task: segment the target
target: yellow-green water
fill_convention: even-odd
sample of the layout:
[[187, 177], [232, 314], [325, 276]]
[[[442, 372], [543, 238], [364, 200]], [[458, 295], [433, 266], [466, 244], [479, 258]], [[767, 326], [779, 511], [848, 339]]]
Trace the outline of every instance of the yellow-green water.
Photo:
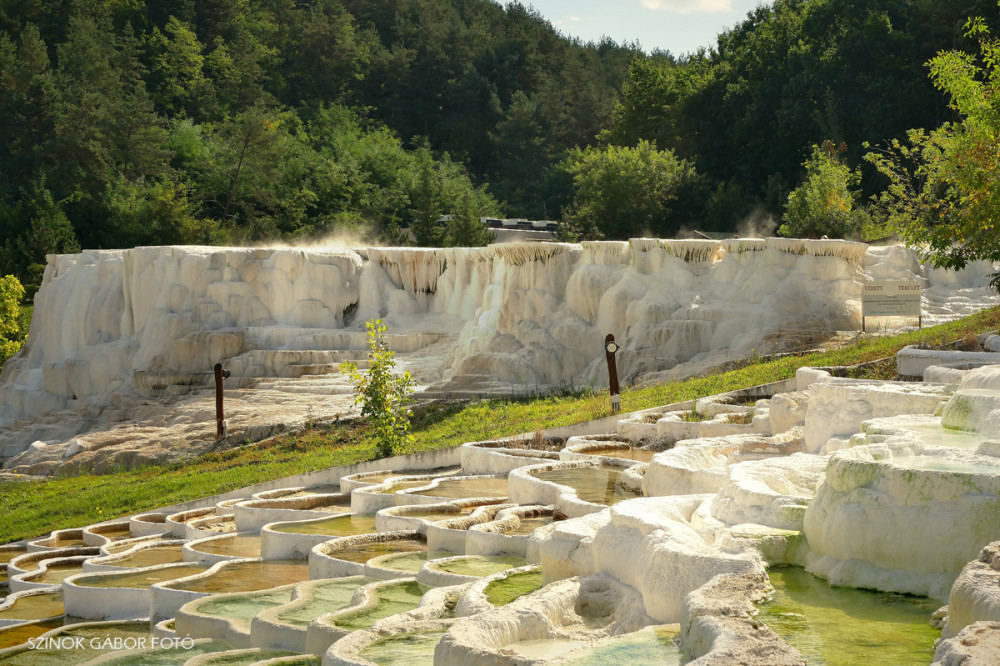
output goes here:
[[429, 560], [444, 557], [449, 557], [455, 554], [444, 551], [430, 551], [424, 550], [415, 552], [400, 554], [388, 557], [378, 562], [378, 566], [386, 568], [408, 572], [415, 573]]
[[484, 591], [487, 600], [495, 606], [502, 606], [521, 596], [535, 591], [543, 586], [543, 576], [540, 568], [524, 572], [518, 572], [510, 575], [503, 579], [491, 582], [486, 587]]
[[197, 642], [193, 647], [187, 648], [179, 645], [176, 649], [167, 649], [151, 650], [137, 654], [125, 654], [117, 655], [102, 663], [103, 666], [180, 666], [193, 657], [213, 652], [217, 652], [232, 649], [226, 642], [212, 640], [214, 641]]
[[934, 653], [933, 642], [941, 633], [929, 625], [930, 616], [939, 604], [923, 598], [832, 586], [797, 567], [779, 567], [771, 570], [770, 579], [776, 590], [773, 601], [760, 605], [758, 618], [766, 623], [788, 642], [799, 650], [811, 666], [853, 666], [857, 664], [878, 664], [882, 666], [903, 666], [931, 663]]
[[260, 661], [274, 659], [280, 657], [296, 655], [296, 653], [289, 651], [277, 649], [260, 649], [251, 651], [241, 651], [231, 654], [220, 653], [218, 656], [208, 657], [199, 662], [203, 666], [249, 666]]
[[261, 591], [222, 599], [214, 596], [206, 598], [209, 599], [198, 604], [195, 610], [200, 614], [225, 618], [239, 622], [247, 627], [255, 615], [264, 610], [288, 603], [292, 596], [292, 589], [286, 589], [277, 591], [269, 589]]
[[232, 536], [220, 537], [193, 545], [192, 549], [203, 553], [242, 558], [255, 558], [260, 557], [261, 538], [257, 535], [230, 535]]
[[112, 541], [118, 541], [132, 537], [129, 528], [126, 524], [126, 526], [113, 529], [99, 530], [91, 530], [95, 533]]
[[[125, 622], [116, 624], [95, 627], [67, 628], [57, 637], [72, 645], [72, 649], [28, 649], [16, 655], [9, 656], [2, 661], [5, 666], [57, 666], [72, 663], [82, 663], [112, 651], [114, 645], [105, 642], [116, 638], [140, 640], [145, 639], [148, 645], [151, 636], [148, 622]], [[69, 643], [73, 639], [84, 639], [78, 643]], [[107, 651], [101, 648], [108, 645]]]
[[419, 492], [423, 495], [453, 499], [460, 499], [476, 497], [505, 497], [507, 493], [507, 479], [486, 477], [475, 479], [451, 479], [442, 481], [432, 488]]
[[0, 650], [20, 645], [31, 639], [36, 638], [53, 629], [63, 626], [63, 617], [37, 623], [13, 625], [0, 628]]
[[19, 598], [11, 607], [0, 612], [0, 619], [8, 619], [29, 620], [49, 618], [64, 615], [63, 596], [61, 590], [57, 591], [49, 592]]
[[130, 542], [114, 542], [103, 546], [103, 551], [108, 554], [114, 554], [124, 552], [134, 547], [139, 543], [145, 545], [154, 544], [169, 540], [169, 538], [158, 538], [156, 539], [150, 539], [139, 542], [135, 541]]
[[270, 528], [276, 532], [287, 533], [338, 536], [347, 536], [375, 532], [375, 516], [371, 514], [349, 514], [330, 518], [326, 518], [301, 522], [287, 522], [274, 525]]
[[434, 651], [437, 644], [446, 631], [419, 632], [399, 634], [375, 641], [360, 651], [361, 657], [381, 666], [432, 666], [434, 662]]
[[[395, 492], [401, 490], [427, 485], [433, 481], [429, 479], [416, 481], [404, 481], [393, 483], [389, 486], [383, 489], [375, 490], [371, 491], [384, 494], [390, 494]], [[365, 490], [372, 490], [369, 488], [365, 488]]]
[[402, 553], [426, 550], [426, 544], [423, 540], [400, 539], [390, 541], [369, 543], [348, 549], [329, 552], [329, 556], [337, 559], [359, 563], [364, 563], [374, 557], [394, 553]]
[[31, 580], [32, 583], [53, 584], [61, 583], [65, 578], [83, 572], [83, 566], [81, 562], [76, 564], [64, 564], [51, 566], [47, 566], [45, 572], [40, 576]]
[[187, 565], [170, 566], [159, 569], [109, 574], [96, 574], [92, 576], [85, 576], [73, 581], [78, 585], [88, 587], [103, 587], [148, 588], [152, 585], [185, 577], [196, 574], [207, 569], [209, 565], [195, 564], [185, 564]]
[[354, 576], [345, 578], [331, 579], [329, 582], [313, 586], [309, 599], [300, 603], [281, 612], [276, 616], [279, 622], [299, 627], [303, 627], [316, 618], [323, 614], [345, 608], [350, 605], [354, 593], [361, 587], [376, 580], [362, 576]]
[[508, 535], [529, 535], [537, 528], [551, 523], [554, 519], [552, 515], [544, 515], [533, 517], [520, 517], [520, 526], [514, 530], [504, 533]]
[[467, 513], [459, 512], [431, 511], [422, 512], [408, 513], [402, 516], [408, 518], [417, 518], [432, 522], [443, 520], [461, 518], [467, 516]]
[[250, 592], [308, 580], [309, 576], [308, 562], [292, 560], [270, 560], [257, 562], [236, 562], [229, 564], [210, 576], [166, 586], [172, 589], [212, 594], [234, 592]]
[[646, 462], [650, 462], [655, 452], [635, 447], [631, 448], [605, 447], [604, 448], [592, 449], [581, 452], [586, 455], [611, 457], [633, 461]]
[[468, 556], [437, 564], [438, 569], [451, 573], [468, 576], [485, 577], [509, 569], [525, 566], [526, 562], [523, 558], [508, 556]]
[[11, 560], [17, 557], [26, 553], [26, 549], [21, 550], [8, 550], [0, 551], [0, 564], [8, 563]]
[[52, 538], [42, 541], [41, 545], [52, 548], [62, 548], [80, 546], [85, 545], [81, 535], [81, 537], [62, 537]]
[[543, 471], [536, 474], [537, 478], [573, 488], [581, 500], [597, 504], [611, 505], [624, 500], [641, 496], [641, 494], [622, 489], [620, 482], [621, 470], [603, 467], [573, 467], [571, 468], [559, 468]]
[[153, 566], [161, 564], [179, 563], [183, 560], [182, 545], [178, 545], [147, 548], [143, 549], [124, 559], [109, 564], [113, 566], [128, 568], [136, 568]]
[[351, 631], [369, 628], [377, 620], [411, 610], [417, 607], [423, 594], [428, 588], [414, 581], [392, 583], [381, 587], [375, 592], [379, 599], [374, 606], [349, 613], [334, 620], [337, 626]]

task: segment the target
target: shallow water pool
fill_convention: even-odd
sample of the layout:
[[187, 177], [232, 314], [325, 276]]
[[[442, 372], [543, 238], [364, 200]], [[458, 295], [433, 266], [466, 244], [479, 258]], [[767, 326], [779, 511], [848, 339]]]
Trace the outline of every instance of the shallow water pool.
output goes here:
[[434, 662], [434, 652], [437, 644], [446, 631], [438, 631], [405, 633], [392, 636], [374, 642], [360, 651], [361, 657], [381, 666], [432, 666]]
[[798, 567], [779, 567], [771, 569], [770, 580], [776, 591], [772, 600], [759, 606], [758, 618], [766, 623], [790, 644], [799, 650], [810, 665], [849, 666], [868, 663], [883, 666], [906, 666], [931, 663], [934, 653], [933, 643], [941, 633], [929, 625], [931, 614], [940, 604], [925, 598], [832, 586]]
[[535, 475], [539, 479], [573, 488], [581, 500], [597, 504], [611, 505], [624, 500], [642, 496], [641, 494], [622, 488], [620, 481], [621, 472], [618, 468], [596, 467], [572, 467], [570, 468], [558, 468], [540, 472]]

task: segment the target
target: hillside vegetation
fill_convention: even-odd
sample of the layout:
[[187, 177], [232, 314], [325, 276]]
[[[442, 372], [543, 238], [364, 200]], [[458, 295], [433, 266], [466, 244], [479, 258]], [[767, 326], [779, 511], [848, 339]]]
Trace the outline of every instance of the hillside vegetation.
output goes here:
[[[40, 282], [45, 253], [166, 243], [236, 243], [274, 239], [307, 239], [336, 234], [401, 243], [400, 225], [410, 225], [421, 244], [481, 244], [489, 239], [474, 223], [483, 214], [564, 219], [569, 229], [585, 236], [617, 238], [644, 233], [671, 235], [683, 225], [729, 230], [748, 215], [780, 217], [790, 192], [808, 175], [802, 164], [826, 140], [852, 169], [860, 165], [865, 140], [876, 146], [960, 117], [928, 79], [925, 62], [944, 48], [977, 52], [977, 36], [964, 34], [969, 16], [984, 16], [986, 27], [1000, 23], [996, 2], [980, 0], [774, 0], [719, 36], [716, 46], [693, 54], [643, 53], [636, 45], [569, 41], [526, 5], [485, 0], [170, 0], [0, 0], [0, 273], [17, 275], [31, 294]], [[874, 167], [859, 177], [865, 197], [886, 186]], [[442, 213], [456, 214], [451, 229], [434, 224]]]

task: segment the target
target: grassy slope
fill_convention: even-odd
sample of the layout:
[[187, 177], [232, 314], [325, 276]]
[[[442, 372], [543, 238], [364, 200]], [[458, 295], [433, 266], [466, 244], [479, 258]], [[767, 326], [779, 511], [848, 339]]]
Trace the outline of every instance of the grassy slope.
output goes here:
[[[261, 445], [206, 456], [186, 466], [149, 468], [106, 475], [56, 478], [43, 482], [13, 482], [0, 485], [0, 543], [40, 535], [55, 529], [79, 526], [214, 494], [230, 491], [252, 484], [331, 466], [346, 465], [372, 459], [374, 450], [364, 442], [364, 428], [343, 424], [284, 437]], [[628, 389], [622, 394], [622, 409], [628, 412], [792, 377], [801, 366], [851, 365], [893, 355], [902, 346], [924, 342], [932, 346], [1000, 327], [1000, 308], [993, 308], [959, 321], [893, 337], [869, 338], [845, 349], [756, 362], [733, 370], [651, 387]], [[456, 446], [462, 443], [585, 421], [610, 415], [607, 392], [583, 396], [556, 396], [520, 401], [496, 400], [462, 406], [439, 407], [425, 412], [413, 423], [418, 451]]]

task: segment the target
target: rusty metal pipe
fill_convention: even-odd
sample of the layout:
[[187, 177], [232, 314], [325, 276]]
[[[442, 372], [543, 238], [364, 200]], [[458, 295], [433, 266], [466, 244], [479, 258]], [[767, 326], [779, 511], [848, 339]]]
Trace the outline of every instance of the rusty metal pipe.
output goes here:
[[615, 355], [619, 348], [614, 338], [613, 334], [608, 334], [605, 339], [605, 348], [609, 374], [609, 390], [611, 401], [612, 413], [617, 414], [620, 410], [620, 390]]
[[228, 369], [224, 369], [221, 363], [216, 363], [214, 367], [214, 372], [216, 392], [216, 409], [217, 431], [217, 439], [221, 439], [225, 437], [227, 433], [227, 424], [224, 418], [223, 380], [229, 377], [231, 373]]

